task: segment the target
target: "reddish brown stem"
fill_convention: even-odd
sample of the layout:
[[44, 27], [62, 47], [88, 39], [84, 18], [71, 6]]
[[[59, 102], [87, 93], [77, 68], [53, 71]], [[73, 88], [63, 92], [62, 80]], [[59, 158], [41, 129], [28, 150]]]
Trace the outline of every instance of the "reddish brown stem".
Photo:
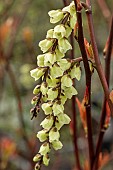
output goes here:
[[108, 40], [109, 38], [109, 43], [106, 55], [105, 60], [105, 75], [108, 86], [109, 88], [110, 78], [110, 68], [111, 58], [113, 43], [113, 17], [112, 15], [112, 19], [110, 33]]
[[89, 149], [90, 169], [92, 169], [92, 165], [94, 157], [94, 151], [92, 133], [92, 127], [91, 112], [91, 74], [88, 61], [87, 56], [85, 49], [84, 42], [84, 37], [83, 33], [82, 22], [81, 9], [80, 5], [77, 0], [74, 0], [77, 13], [78, 30], [78, 41], [80, 49], [83, 59], [84, 66], [85, 70], [86, 80], [86, 86], [88, 90], [89, 98], [88, 103], [86, 105], [86, 115], [87, 121], [88, 137], [88, 145]]
[[86, 4], [89, 6], [91, 6], [91, 4], [90, 0], [86, 0]]
[[[73, 137], [74, 149], [76, 161], [77, 169], [80, 170], [81, 170], [80, 162], [79, 158], [79, 154], [77, 142], [77, 130], [76, 115], [76, 111], [75, 100], [75, 96], [73, 96], [72, 99], [72, 105], [73, 119]], [[74, 57], [74, 46], [73, 31], [70, 37], [70, 41], [72, 48], [70, 57], [73, 61]], [[64, 4], [64, 6], [70, 5], [69, 4], [69, 0], [63, 0]], [[78, 60], [78, 62], [80, 58], [80, 62], [82, 60], [81, 56]], [[75, 85], [74, 81], [73, 80], [73, 85]]]
[[110, 24], [111, 11], [110, 10], [105, 0], [97, 0], [97, 2], [102, 12], [102, 13], [108, 24]]
[[[76, 119], [77, 115], [76, 111], [76, 107], [75, 102], [76, 104], [75, 100], [75, 96], [73, 96], [72, 99], [72, 105], [73, 119], [73, 138], [74, 148], [76, 161], [77, 169], [80, 170], [81, 170], [80, 162], [79, 157], [79, 152], [77, 142], [77, 120]], [[70, 42], [72, 46], [71, 54], [70, 58], [71, 56], [71, 59], [74, 59], [74, 45], [73, 32], [72, 33], [70, 37]], [[75, 86], [74, 80], [73, 82], [73, 86]]]
[[113, 105], [110, 99], [109, 98], [109, 91], [106, 79], [104, 73], [100, 60], [99, 56], [96, 42], [95, 37], [94, 28], [93, 24], [92, 13], [91, 9], [87, 9], [86, 11], [88, 23], [90, 34], [91, 42], [94, 55], [95, 62], [97, 70], [101, 83], [103, 87], [104, 92], [110, 108], [112, 114], [113, 116]]
[[64, 6], [70, 5], [69, 4], [69, 0], [63, 0]]
[[[73, 96], [72, 99], [72, 105], [73, 119], [73, 136], [74, 150], [76, 161], [76, 163], [78, 170], [81, 170], [80, 162], [79, 158], [79, 154], [77, 142], [77, 130], [76, 115], [76, 111], [75, 100], [75, 96]], [[70, 41], [72, 48], [70, 57], [73, 61], [74, 57], [74, 46], [73, 31], [70, 37]], [[70, 5], [69, 4], [69, 0], [63, 0], [64, 4], [64, 6]], [[81, 56], [80, 58], [75, 59], [75, 60], [79, 59], [77, 60], [80, 61], [82, 60]], [[73, 81], [73, 86], [75, 84]]]
[[[106, 129], [104, 130], [103, 131], [105, 122], [106, 114], [106, 99], [104, 95], [103, 109], [102, 110], [100, 125], [100, 131], [97, 143], [96, 149], [95, 160], [95, 164], [94, 168], [95, 168], [94, 170], [97, 168], [98, 164], [98, 159], [101, 148], [102, 143], [104, 134]], [[108, 86], [109, 88], [110, 78], [110, 67], [111, 55], [112, 51], [113, 37], [113, 18], [112, 16], [111, 30], [110, 28], [109, 42], [107, 51], [105, 59], [105, 75]]]

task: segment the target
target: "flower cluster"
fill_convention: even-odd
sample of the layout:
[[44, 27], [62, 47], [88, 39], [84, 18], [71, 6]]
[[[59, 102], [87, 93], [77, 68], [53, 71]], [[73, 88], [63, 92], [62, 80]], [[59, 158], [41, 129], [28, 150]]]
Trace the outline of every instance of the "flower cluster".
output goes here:
[[69, 124], [70, 120], [69, 116], [64, 113], [64, 105], [67, 99], [71, 99], [73, 95], [77, 95], [77, 90], [73, 86], [73, 79], [75, 78], [79, 81], [81, 76], [81, 71], [79, 63], [75, 63], [75, 62], [69, 59], [64, 58], [65, 54], [68, 50], [72, 49], [71, 45], [68, 40], [68, 38], [74, 28], [76, 21], [76, 13], [74, 3], [73, 1], [69, 6], [65, 7], [61, 10], [53, 10], [48, 13], [50, 17], [50, 23], [56, 23], [60, 21], [62, 23], [58, 25], [51, 29], [47, 31], [46, 39], [40, 41], [39, 46], [43, 53], [37, 57], [37, 63], [38, 67], [31, 71], [31, 75], [36, 81], [41, 78], [41, 83], [34, 88], [33, 92], [36, 96], [32, 99], [32, 103], [36, 106], [31, 110], [33, 117], [36, 116], [40, 109], [40, 105], [46, 116], [44, 120], [40, 124], [43, 129], [36, 134], [38, 138], [41, 142], [45, 142], [41, 146], [38, 154], [32, 159], [37, 163], [34, 169], [40, 169], [42, 163], [47, 166], [49, 162], [49, 153], [52, 146], [56, 150], [61, 149], [63, 145], [60, 140], [60, 135], [59, 131], [64, 124]]

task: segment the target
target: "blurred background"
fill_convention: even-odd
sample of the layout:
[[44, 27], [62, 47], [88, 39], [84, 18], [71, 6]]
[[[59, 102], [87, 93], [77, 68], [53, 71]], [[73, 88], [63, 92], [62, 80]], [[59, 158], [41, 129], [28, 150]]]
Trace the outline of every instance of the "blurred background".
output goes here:
[[[30, 109], [32, 108], [31, 104], [31, 100], [33, 96], [32, 92], [34, 87], [36, 86], [36, 82], [30, 76], [29, 71], [36, 67], [36, 56], [41, 53], [41, 52], [38, 46], [39, 41], [45, 38], [46, 33], [48, 29], [53, 28], [53, 25], [49, 23], [49, 17], [47, 13], [49, 10], [63, 8], [64, 5], [62, 0], [55, 0], [57, 1], [49, 0], [0, 0], [0, 170], [32, 170], [34, 166], [32, 159], [39, 149], [40, 144], [36, 136], [37, 131], [40, 129], [40, 123], [44, 116], [42, 111], [37, 118], [31, 120]], [[102, 5], [103, 0], [92, 0], [93, 8], [94, 23], [97, 43], [101, 59], [104, 67], [104, 58], [102, 53], [109, 33], [111, 15], [113, 8], [113, 0], [105, 0], [105, 6]], [[48, 169], [53, 170], [76, 170], [75, 163], [75, 159], [73, 151], [73, 147], [72, 136], [70, 135], [71, 127], [66, 126], [62, 128], [61, 133], [62, 133], [61, 140], [64, 146], [62, 150], [57, 152], [52, 151], [50, 158], [51, 158], [49, 168], [42, 167], [42, 170]], [[94, 122], [94, 138], [98, 131], [98, 122], [100, 115], [103, 93], [96, 71], [93, 76], [92, 89], [92, 106]], [[78, 139], [81, 161], [81, 165], [82, 165], [87, 154], [83, 154], [87, 149], [87, 142], [83, 134], [83, 129], [78, 112], [77, 120], [78, 134]], [[85, 88], [84, 79], [84, 74], [83, 72], [81, 81], [76, 83], [80, 101], [82, 100]], [[112, 152], [111, 146], [112, 148], [113, 136], [111, 128], [106, 136], [105, 141], [109, 142], [106, 146], [110, 146], [107, 151]], [[90, 42], [86, 18], [84, 17], [84, 30], [85, 36]], [[71, 107], [71, 101], [66, 103], [66, 110], [72, 118]], [[75, 41], [75, 57], [79, 57], [80, 53], [77, 45]], [[110, 88], [113, 89], [113, 71], [111, 74], [111, 82]], [[107, 168], [107, 170], [111, 170], [111, 162]], [[69, 52], [66, 56], [69, 57]], [[113, 67], [113, 61], [112, 63], [112, 69]]]

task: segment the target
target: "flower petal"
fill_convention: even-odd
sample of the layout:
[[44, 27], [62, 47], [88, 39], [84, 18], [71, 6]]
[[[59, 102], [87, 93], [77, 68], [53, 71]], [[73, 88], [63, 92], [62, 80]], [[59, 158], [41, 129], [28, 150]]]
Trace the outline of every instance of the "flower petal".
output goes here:
[[56, 23], [60, 21], [62, 18], [63, 20], [63, 16], [64, 16], [62, 11], [60, 9], [58, 10], [52, 10], [48, 12], [48, 13], [50, 17], [50, 23]]
[[60, 134], [56, 127], [54, 127], [50, 130], [49, 135], [49, 142], [51, 143], [56, 140], [57, 142], [59, 140], [60, 136]]
[[52, 145], [55, 150], [59, 150], [60, 149], [64, 146], [63, 145], [60, 141], [54, 141], [53, 140]]
[[50, 150], [49, 143], [45, 142], [45, 143], [41, 145], [39, 152], [41, 155], [45, 155], [50, 152]]
[[53, 45], [53, 41], [46, 39], [43, 40], [39, 42], [39, 46], [43, 52], [44, 53], [49, 50], [52, 45]]
[[46, 129], [44, 129], [42, 130], [37, 133], [37, 137], [40, 141], [41, 142], [45, 141], [47, 139], [48, 135], [47, 131], [48, 132]]
[[52, 114], [52, 104], [50, 103], [43, 103], [42, 106], [41, 106], [43, 111], [44, 111], [46, 115]]
[[37, 68], [35, 69], [34, 69], [30, 71], [31, 77], [32, 77], [36, 80], [35, 81], [37, 80], [44, 75], [45, 71], [45, 68]]
[[43, 164], [47, 166], [49, 165], [50, 158], [49, 158], [48, 154], [47, 154], [43, 156]]
[[53, 116], [47, 116], [41, 123], [40, 125], [45, 129], [49, 130], [52, 126], [54, 121], [53, 118]]
[[66, 74], [67, 75], [65, 75], [61, 78], [61, 82], [62, 86], [69, 87], [71, 87], [73, 83], [71, 78]]

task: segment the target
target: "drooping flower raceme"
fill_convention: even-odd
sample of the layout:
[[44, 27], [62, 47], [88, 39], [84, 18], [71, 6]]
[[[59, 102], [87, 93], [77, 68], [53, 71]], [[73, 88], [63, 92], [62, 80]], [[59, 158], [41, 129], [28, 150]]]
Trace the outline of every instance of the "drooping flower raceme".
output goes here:
[[41, 83], [34, 88], [33, 92], [36, 96], [32, 99], [32, 103], [36, 105], [34, 107], [31, 111], [33, 119], [37, 115], [41, 107], [45, 114], [45, 118], [40, 124], [43, 129], [37, 133], [37, 137], [41, 142], [45, 142], [41, 146], [38, 154], [32, 159], [37, 163], [35, 168], [36, 170], [40, 169], [42, 163], [48, 166], [50, 158], [49, 159], [49, 154], [52, 146], [56, 150], [61, 149], [63, 145], [60, 140], [60, 133], [59, 131], [63, 125], [70, 123], [70, 117], [64, 113], [64, 105], [67, 99], [71, 99], [73, 95], [77, 95], [77, 90], [73, 86], [73, 78], [80, 80], [81, 75], [81, 71], [79, 63], [74, 63], [72, 60], [64, 58], [66, 51], [73, 49], [69, 42], [68, 38], [72, 32], [76, 23], [76, 14], [74, 2], [72, 1], [70, 5], [66, 7], [61, 10], [53, 10], [48, 13], [50, 17], [50, 22], [54, 24], [54, 23], [61, 22], [53, 28], [47, 31], [46, 39], [39, 42], [39, 46], [43, 53], [37, 56], [37, 63], [38, 67], [30, 71], [31, 75], [36, 81], [41, 79]]

